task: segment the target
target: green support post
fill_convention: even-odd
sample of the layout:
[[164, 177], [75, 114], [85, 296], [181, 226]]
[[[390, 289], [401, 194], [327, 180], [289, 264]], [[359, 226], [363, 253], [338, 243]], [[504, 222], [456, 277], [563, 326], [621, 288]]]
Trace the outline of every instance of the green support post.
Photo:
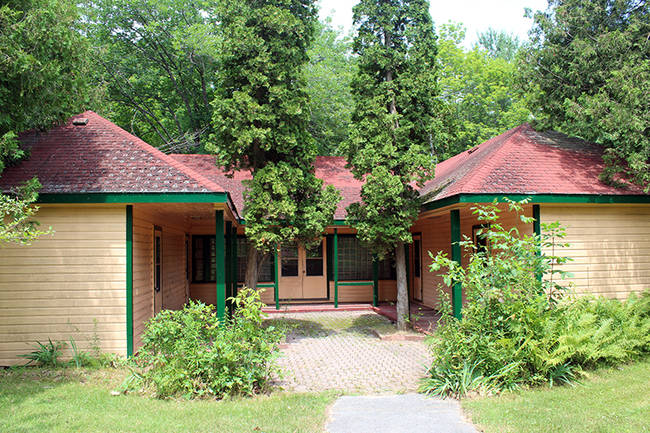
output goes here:
[[335, 308], [338, 308], [338, 289], [339, 285], [338, 278], [338, 229], [334, 229], [333, 247], [334, 253], [334, 264], [333, 262], [334, 268], [334, 304]]
[[127, 205], [126, 208], [126, 319], [127, 357], [131, 357], [133, 355], [134, 347], [133, 339], [134, 335], [133, 324], [133, 205]]
[[232, 239], [231, 254], [232, 252], [231, 261], [231, 273], [232, 277], [231, 281], [232, 287], [231, 292], [231, 296], [235, 297], [237, 296], [238, 270], [238, 245], [237, 228], [233, 225], [231, 237]]
[[[231, 265], [232, 255], [232, 221], [226, 221], [225, 224], [225, 292], [226, 300], [232, 296], [231, 290], [232, 288], [232, 269]], [[227, 307], [229, 312], [232, 312], [232, 307], [227, 300]]]
[[224, 216], [223, 210], [215, 210], [215, 246], [216, 268], [216, 298], [217, 316], [219, 320], [225, 320], [225, 315], [226, 283], [225, 278], [226, 274], [225, 251]]
[[274, 255], [274, 284], [273, 282], [274, 294], [275, 306], [276, 310], [280, 310], [279, 297], [279, 257], [278, 252], [279, 248], [276, 247]]
[[[461, 248], [459, 243], [461, 239], [460, 212], [457, 208], [450, 211], [451, 223], [451, 240], [452, 260], [461, 265]], [[461, 319], [462, 297], [462, 286], [460, 282], [455, 282], [452, 287], [452, 302], [453, 314], [457, 319]]]
[[376, 307], [378, 306], [378, 290], [379, 268], [379, 263], [376, 257], [374, 257], [373, 262], [373, 266], [372, 270], [373, 274], [373, 306]]
[[[541, 230], [540, 209], [540, 205], [535, 203], [532, 207], [534, 221], [533, 224], [533, 228], [535, 236], [539, 239], [541, 235]], [[536, 273], [536, 277], [539, 282], [541, 282], [543, 277], [541, 273]], [[536, 256], [541, 256], [541, 249], [536, 252]]]

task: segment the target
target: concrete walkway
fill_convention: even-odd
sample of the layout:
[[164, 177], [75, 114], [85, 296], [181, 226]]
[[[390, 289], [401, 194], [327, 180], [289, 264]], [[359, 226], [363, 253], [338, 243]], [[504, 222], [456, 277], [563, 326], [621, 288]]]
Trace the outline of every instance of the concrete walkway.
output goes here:
[[327, 427], [327, 433], [478, 433], [477, 429], [469, 423], [463, 420], [459, 403], [454, 400], [444, 400], [429, 398], [419, 394], [405, 394], [388, 396], [344, 396], [339, 398], [331, 408], [330, 421]]

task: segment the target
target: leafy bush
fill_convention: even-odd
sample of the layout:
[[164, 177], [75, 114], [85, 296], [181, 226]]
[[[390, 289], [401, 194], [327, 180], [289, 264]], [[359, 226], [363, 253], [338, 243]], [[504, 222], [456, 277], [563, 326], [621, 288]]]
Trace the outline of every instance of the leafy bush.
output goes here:
[[[473, 209], [479, 220], [486, 224], [479, 235], [485, 237], [487, 249], [479, 249], [468, 237], [459, 243], [469, 257], [469, 264], [465, 269], [441, 252], [433, 258], [432, 271], [446, 268], [443, 278], [447, 286], [460, 281], [466, 296], [460, 321], [453, 316], [449, 297], [442, 291], [440, 307], [442, 315], [440, 326], [431, 341], [434, 358], [433, 364], [421, 386], [421, 391], [442, 395], [462, 395], [469, 391], [498, 391], [517, 388], [524, 385], [572, 383], [581, 369], [604, 363], [613, 364], [634, 358], [649, 351], [650, 299], [647, 292], [641, 299], [632, 297], [624, 303], [615, 300], [582, 298], [573, 300], [561, 284], [562, 271], [556, 267], [569, 259], [543, 253], [563, 246], [564, 229], [557, 223], [546, 224], [541, 235], [521, 235], [516, 228], [507, 230], [498, 223], [499, 208], [493, 203]], [[509, 210], [520, 213], [525, 202], [509, 202]], [[532, 224], [532, 218], [521, 216], [523, 223]]]
[[54, 342], [50, 338], [47, 343], [36, 342], [35, 350], [27, 354], [18, 355], [29, 360], [26, 366], [34, 362], [38, 363], [40, 366], [53, 367], [57, 366], [59, 364], [58, 359], [62, 354], [62, 350], [66, 344], [65, 342], [56, 341]]
[[232, 300], [236, 307], [232, 317], [220, 322], [213, 307], [193, 300], [181, 311], [163, 310], [147, 323], [143, 336], [143, 345], [135, 361], [144, 368], [140, 374], [145, 383], [152, 386], [159, 397], [182, 396], [189, 398], [204, 397], [223, 397], [227, 395], [251, 395], [265, 389], [274, 370], [274, 360], [282, 334], [274, 328], [262, 326], [262, 303], [257, 291], [245, 288]]

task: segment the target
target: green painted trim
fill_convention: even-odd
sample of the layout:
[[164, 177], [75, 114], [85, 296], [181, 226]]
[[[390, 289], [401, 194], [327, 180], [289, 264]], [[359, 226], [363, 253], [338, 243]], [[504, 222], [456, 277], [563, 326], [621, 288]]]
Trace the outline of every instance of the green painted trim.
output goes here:
[[339, 226], [349, 226], [349, 225], [346, 220], [333, 220], [332, 224], [330, 225]]
[[368, 286], [373, 285], [373, 281], [367, 280], [369, 281], [352, 281], [348, 282], [342, 281], [338, 283], [339, 287], [342, 286]]
[[[541, 226], [540, 209], [540, 205], [536, 204], [532, 205], [533, 219], [534, 217], [533, 226], [533, 230], [536, 237], [541, 241]], [[540, 272], [535, 276], [540, 283], [543, 276]], [[536, 254], [538, 257], [541, 256], [541, 248], [537, 250]]]
[[373, 306], [376, 307], [378, 306], [378, 296], [379, 268], [379, 263], [376, 257], [374, 257], [373, 262], [373, 270], [372, 268], [373, 274]]
[[238, 293], [237, 283], [238, 277], [238, 242], [237, 229], [233, 224], [231, 238], [232, 236], [232, 243], [231, 250], [232, 254], [231, 259], [231, 263], [232, 270], [231, 272], [232, 278], [231, 285], [232, 283], [231, 296], [236, 297]]
[[41, 193], [38, 198], [37, 203], [224, 203], [228, 202], [228, 193], [64, 193], [60, 194], [52, 193]]
[[275, 283], [258, 283], [257, 286], [257, 288], [270, 288], [275, 287]]
[[533, 227], [535, 235], [540, 236], [541, 234], [541, 230], [540, 211], [540, 207], [537, 203], [532, 206], [533, 218], [534, 218]]
[[232, 221], [226, 221], [225, 224], [225, 287], [226, 307], [231, 314], [232, 312], [232, 305], [228, 300], [232, 295], [232, 282], [233, 280], [231, 263], [232, 259], [232, 238], [231, 234], [232, 230]]
[[[450, 211], [451, 223], [451, 240], [452, 260], [456, 262], [460, 265], [461, 263], [461, 248], [459, 243], [461, 239], [460, 210], [455, 209]], [[462, 297], [462, 287], [460, 282], [455, 282], [452, 287], [452, 304], [453, 314], [457, 319], [461, 319]]]
[[334, 229], [333, 248], [334, 257], [333, 261], [334, 269], [334, 304], [335, 308], [338, 308], [338, 290], [339, 286], [338, 275], [338, 229]]
[[278, 252], [279, 248], [276, 248], [274, 255], [274, 263], [275, 267], [273, 287], [274, 287], [274, 297], [276, 311], [280, 309], [279, 298], [279, 267]]
[[224, 214], [223, 210], [215, 210], [215, 248], [216, 270], [216, 298], [217, 316], [219, 320], [225, 320], [225, 315], [226, 284], [225, 277], [226, 266], [225, 261], [225, 245], [224, 222]]
[[134, 338], [133, 315], [133, 205], [127, 205], [126, 208], [126, 328], [127, 350], [127, 357], [132, 357], [134, 350]]
[[533, 203], [563, 203], [586, 204], [592, 203], [597, 204], [641, 204], [650, 203], [650, 195], [601, 195], [579, 194], [510, 194], [506, 193], [488, 194], [475, 194], [460, 194], [427, 203], [422, 206], [422, 210], [426, 211], [438, 209], [451, 205], [461, 203], [485, 203], [494, 201], [503, 202], [505, 197], [511, 200], [518, 201], [529, 198]]

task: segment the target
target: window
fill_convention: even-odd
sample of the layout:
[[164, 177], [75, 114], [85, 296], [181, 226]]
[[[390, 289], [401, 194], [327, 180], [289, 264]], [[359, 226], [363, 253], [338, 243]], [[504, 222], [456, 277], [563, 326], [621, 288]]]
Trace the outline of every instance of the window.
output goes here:
[[192, 238], [192, 281], [195, 283], [208, 283], [216, 281], [216, 252], [215, 247], [216, 243], [214, 235], [194, 235]]
[[306, 276], [323, 276], [323, 253], [322, 242], [314, 247], [310, 249], [306, 249]]
[[477, 248], [477, 252], [488, 252], [488, 242], [487, 238], [486, 233], [490, 226], [489, 224], [482, 224], [480, 225], [474, 225], [472, 228], [473, 240], [474, 244]]
[[162, 232], [157, 229], [154, 232], [154, 290], [159, 293], [161, 289], [162, 269]]
[[[215, 246], [216, 244], [214, 235], [192, 235], [192, 283], [211, 283], [216, 281], [216, 253]], [[237, 237], [237, 272], [238, 282], [243, 282], [245, 278], [248, 245], [246, 237]], [[274, 279], [274, 261], [272, 257], [267, 257], [261, 267], [258, 278], [259, 282], [272, 282]]]
[[396, 272], [395, 261], [393, 257], [388, 257], [379, 262], [379, 280], [396, 280]]
[[421, 239], [415, 239], [413, 243], [414, 271], [414, 278], [420, 278], [421, 274]]
[[[237, 236], [237, 252], [238, 282], [244, 282], [247, 264], [248, 242], [245, 236]], [[273, 257], [266, 257], [259, 272], [258, 278], [259, 282], [270, 282], [274, 281], [274, 261]]]
[[360, 241], [355, 236], [340, 236], [338, 240], [338, 276], [340, 281], [349, 280], [353, 281], [358, 280], [372, 280], [372, 256], [368, 250], [362, 246]]
[[281, 248], [281, 275], [284, 277], [293, 277], [298, 276], [299, 272], [299, 256], [298, 249], [297, 245], [293, 244], [283, 245]]

